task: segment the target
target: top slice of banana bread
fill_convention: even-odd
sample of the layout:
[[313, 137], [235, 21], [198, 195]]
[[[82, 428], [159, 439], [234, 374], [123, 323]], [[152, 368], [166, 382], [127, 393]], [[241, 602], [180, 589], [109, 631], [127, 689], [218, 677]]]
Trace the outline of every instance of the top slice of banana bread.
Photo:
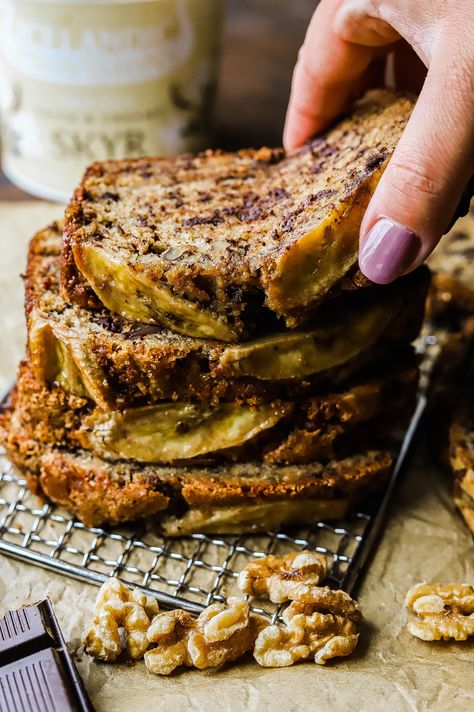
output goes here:
[[233, 153], [207, 151], [196, 156], [184, 155], [171, 158], [146, 158], [94, 163], [87, 171], [66, 212], [62, 265], [62, 293], [66, 300], [92, 309], [103, 304], [110, 310], [137, 321], [162, 324], [182, 334], [234, 342], [271, 315], [284, 318], [290, 328], [310, 317], [312, 310], [330, 294], [355, 285], [352, 275], [357, 263], [359, 227], [365, 208], [411, 114], [413, 100], [384, 90], [369, 92], [348, 117], [289, 157], [282, 149], [243, 150]]

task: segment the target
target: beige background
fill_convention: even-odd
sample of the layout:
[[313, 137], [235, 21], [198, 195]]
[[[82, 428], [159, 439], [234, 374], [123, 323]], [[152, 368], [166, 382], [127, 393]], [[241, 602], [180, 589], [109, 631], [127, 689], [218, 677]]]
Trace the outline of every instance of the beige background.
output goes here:
[[[351, 658], [324, 668], [309, 663], [286, 669], [264, 670], [251, 661], [217, 672], [184, 672], [169, 678], [158, 678], [147, 675], [142, 662], [133, 667], [105, 665], [91, 662], [80, 649], [80, 632], [90, 614], [96, 592], [95, 588], [0, 556], [0, 612], [49, 595], [57, 612], [65, 635], [98, 712], [118, 712], [224, 710], [232, 712], [266, 710], [281, 712], [303, 709], [329, 712], [342, 710], [458, 712], [474, 709], [474, 643], [424, 643], [411, 637], [405, 629], [406, 617], [403, 602], [405, 592], [414, 582], [462, 580], [474, 583], [474, 546], [472, 538], [454, 511], [448, 490], [449, 482], [418, 453], [417, 461], [410, 469], [397, 492], [387, 528], [360, 591], [359, 599], [365, 618], [359, 647]], [[32, 232], [60, 214], [59, 206], [36, 202], [0, 204], [1, 263], [0, 268], [0, 386], [5, 387], [13, 378], [15, 366], [23, 351], [22, 284], [18, 274], [24, 269], [27, 241]]]

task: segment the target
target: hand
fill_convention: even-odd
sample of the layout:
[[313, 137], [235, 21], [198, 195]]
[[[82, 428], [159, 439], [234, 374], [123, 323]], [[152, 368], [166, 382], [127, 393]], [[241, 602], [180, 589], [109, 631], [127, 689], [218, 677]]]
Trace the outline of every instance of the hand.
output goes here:
[[370, 202], [361, 225], [359, 262], [362, 272], [374, 282], [387, 283], [420, 265], [432, 251], [448, 227], [466, 184], [474, 172], [474, 2], [470, 0], [322, 0], [312, 18], [294, 72], [284, 134], [284, 146], [290, 151], [322, 129], [349, 105], [352, 99], [372, 83], [374, 71], [381, 58], [393, 57], [395, 79], [409, 79], [412, 88], [416, 70], [407, 52], [408, 44], [427, 69], [421, 92], [409, 122]]

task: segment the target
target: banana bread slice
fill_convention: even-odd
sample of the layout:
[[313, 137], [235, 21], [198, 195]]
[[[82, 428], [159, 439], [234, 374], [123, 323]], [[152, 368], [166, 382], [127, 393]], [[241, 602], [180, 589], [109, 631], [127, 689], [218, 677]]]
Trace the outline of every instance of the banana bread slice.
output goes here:
[[441, 324], [456, 329], [462, 328], [463, 321], [467, 318], [474, 316], [474, 202], [468, 214], [457, 221], [451, 230], [442, 240], [427, 262], [434, 272], [429, 298], [429, 315]]
[[306, 329], [271, 334], [237, 345], [225, 345], [217, 341], [181, 336], [161, 327], [132, 323], [103, 309], [95, 312], [66, 304], [59, 293], [61, 226], [54, 224], [35, 235], [30, 246], [26, 278], [26, 306], [31, 367], [39, 381], [62, 386], [67, 391], [90, 398], [103, 408], [122, 408], [144, 400], [148, 403], [169, 400], [215, 404], [224, 401], [254, 405], [279, 400], [296, 400], [307, 391], [344, 383], [366, 364], [393, 354], [403, 344], [415, 338], [421, 325], [429, 279], [427, 270], [421, 269], [387, 288], [363, 290], [364, 294], [351, 297], [350, 304], [342, 300], [322, 309], [319, 319]]
[[119, 462], [109, 463], [86, 451], [52, 447], [33, 439], [19, 424], [11, 407], [4, 407], [0, 417], [0, 434], [4, 441], [8, 430], [8, 454], [12, 461], [27, 478], [29, 486], [33, 491], [72, 511], [86, 526], [115, 525], [158, 514], [157, 523], [168, 536], [180, 536], [198, 531], [213, 533], [236, 533], [266, 530], [284, 525], [312, 523], [318, 518], [337, 519], [344, 516], [349, 508], [384, 485], [391, 468], [392, 456], [382, 451], [360, 452], [347, 458], [322, 464], [280, 466], [251, 462], [218, 466], [140, 466], [135, 463]]
[[474, 533], [474, 409], [472, 408], [470, 416], [467, 414], [453, 422], [450, 428], [450, 462], [454, 477], [454, 501], [470, 530]]
[[62, 292], [66, 300], [89, 308], [104, 305], [110, 310], [132, 320], [163, 325], [181, 334], [236, 342], [250, 327], [263, 302], [269, 311], [284, 318], [288, 327], [307, 320], [313, 308], [331, 293], [355, 286], [350, 274], [357, 264], [359, 225], [370, 198], [411, 114], [413, 99], [382, 90], [368, 92], [348, 117], [289, 157], [280, 149], [243, 150], [234, 153], [212, 152], [168, 158], [148, 158], [94, 163], [87, 171], [66, 212], [62, 258]]
[[379, 375], [366, 379], [346, 390], [308, 397], [298, 402], [273, 402], [254, 407], [226, 403], [210, 406], [199, 404], [161, 402], [153, 406], [141, 406], [120, 411], [103, 411], [83, 397], [68, 393], [59, 387], [48, 388], [37, 381], [27, 363], [20, 364], [15, 395], [15, 421], [32, 439], [44, 444], [72, 449], [82, 448], [108, 461], [124, 460], [145, 463], [173, 463], [194, 460], [211, 462], [236, 461], [264, 461], [274, 464], [291, 464], [318, 461], [325, 462], [359, 448], [377, 446], [387, 433], [393, 433], [407, 421], [413, 411], [418, 379], [416, 358], [412, 351], [400, 362], [386, 364]]
[[463, 332], [450, 334], [443, 346], [436, 362], [431, 381], [430, 399], [431, 411], [430, 434], [430, 446], [443, 465], [450, 469], [453, 476], [453, 486], [454, 502], [474, 535], [474, 318], [466, 320]]

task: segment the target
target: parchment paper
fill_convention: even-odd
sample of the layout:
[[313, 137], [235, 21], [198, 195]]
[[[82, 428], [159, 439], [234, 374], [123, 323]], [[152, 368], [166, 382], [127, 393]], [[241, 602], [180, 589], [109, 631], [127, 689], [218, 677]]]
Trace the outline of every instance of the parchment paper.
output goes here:
[[[0, 612], [49, 596], [53, 602], [66, 638], [98, 712], [119, 712], [223, 710], [232, 712], [266, 710], [285, 712], [293, 710], [338, 711], [464, 711], [474, 709], [474, 643], [424, 643], [411, 637], [405, 627], [407, 616], [403, 606], [404, 595], [411, 585], [420, 581], [466, 581], [474, 584], [474, 546], [472, 537], [456, 513], [449, 492], [449, 479], [430, 463], [429, 457], [420, 450], [397, 492], [386, 530], [358, 595], [365, 618], [358, 648], [353, 656], [326, 667], [308, 663], [285, 669], [265, 670], [250, 660], [217, 672], [184, 672], [168, 678], [154, 677], [145, 672], [143, 662], [131, 667], [93, 663], [81, 650], [80, 633], [90, 615], [97, 588], [0, 556]], [[0, 204], [0, 328], [0, 384], [3, 388], [13, 379], [16, 363], [23, 353], [22, 285], [19, 275], [24, 268], [27, 242], [31, 233], [61, 213], [60, 207], [44, 203]]]

